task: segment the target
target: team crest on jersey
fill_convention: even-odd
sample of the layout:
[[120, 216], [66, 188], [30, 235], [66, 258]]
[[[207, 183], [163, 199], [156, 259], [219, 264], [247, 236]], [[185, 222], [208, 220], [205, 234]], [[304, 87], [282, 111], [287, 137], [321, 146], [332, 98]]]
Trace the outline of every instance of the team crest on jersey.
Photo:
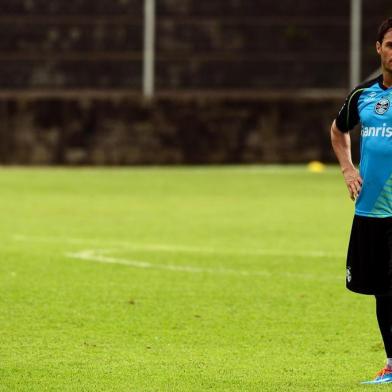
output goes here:
[[375, 112], [378, 114], [382, 115], [387, 112], [390, 106], [390, 102], [388, 98], [384, 97], [383, 97], [376, 103], [375, 108]]

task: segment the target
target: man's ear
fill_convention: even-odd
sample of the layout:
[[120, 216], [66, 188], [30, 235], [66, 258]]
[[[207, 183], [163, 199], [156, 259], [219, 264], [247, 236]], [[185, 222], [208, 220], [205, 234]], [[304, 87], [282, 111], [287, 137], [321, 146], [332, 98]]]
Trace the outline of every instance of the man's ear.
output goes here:
[[378, 40], [376, 43], [376, 49], [378, 54], [380, 54], [381, 50], [381, 44]]

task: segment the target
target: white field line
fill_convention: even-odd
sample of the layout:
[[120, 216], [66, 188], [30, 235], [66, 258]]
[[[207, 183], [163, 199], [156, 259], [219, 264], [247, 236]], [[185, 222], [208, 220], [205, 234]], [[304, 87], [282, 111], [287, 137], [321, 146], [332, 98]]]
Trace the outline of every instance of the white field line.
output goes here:
[[[162, 264], [151, 263], [146, 261], [136, 260], [131, 260], [104, 255], [110, 251], [104, 250], [85, 250], [79, 252], [67, 253], [66, 256], [77, 259], [108, 264], [116, 264], [125, 265], [131, 267], [146, 269], [155, 269], [195, 273], [217, 273], [228, 274], [247, 275], [251, 275], [251, 272], [224, 268], [215, 269], [211, 268], [203, 268], [186, 265]], [[270, 276], [270, 274], [266, 272], [261, 272], [261, 275], [266, 276]]]
[[70, 258], [75, 259], [94, 262], [106, 264], [113, 264], [122, 265], [135, 268], [146, 269], [165, 270], [178, 272], [199, 273], [222, 274], [228, 274], [240, 276], [259, 276], [268, 277], [279, 276], [289, 278], [295, 278], [305, 280], [335, 281], [344, 279], [344, 277], [325, 275], [320, 275], [300, 273], [281, 272], [277, 273], [273, 273], [269, 271], [256, 270], [256, 271], [241, 270], [225, 268], [205, 268], [187, 265], [161, 264], [152, 263], [145, 261], [120, 258], [105, 255], [111, 250], [93, 249], [95, 250], [86, 250], [75, 252], [66, 253], [66, 256]]
[[85, 245], [101, 245], [105, 242], [105, 245], [120, 247], [133, 250], [149, 251], [154, 252], [172, 252], [195, 253], [204, 254], [227, 255], [252, 256], [289, 256], [311, 258], [340, 258], [345, 257], [345, 253], [335, 252], [330, 252], [319, 250], [298, 250], [276, 249], [222, 249], [206, 247], [189, 246], [168, 244], [135, 244], [131, 242], [121, 241], [105, 241], [97, 239], [64, 238], [58, 237], [42, 237], [34, 236], [14, 235], [12, 240], [23, 242], [58, 243]]

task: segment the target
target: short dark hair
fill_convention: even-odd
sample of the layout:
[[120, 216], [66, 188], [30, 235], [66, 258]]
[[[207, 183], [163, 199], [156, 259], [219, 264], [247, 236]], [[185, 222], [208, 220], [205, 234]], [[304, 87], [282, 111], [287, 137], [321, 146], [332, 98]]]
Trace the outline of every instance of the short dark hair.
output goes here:
[[391, 28], [392, 30], [392, 17], [389, 17], [389, 18], [383, 21], [379, 27], [377, 35], [377, 41], [380, 43], [382, 43], [385, 35]]

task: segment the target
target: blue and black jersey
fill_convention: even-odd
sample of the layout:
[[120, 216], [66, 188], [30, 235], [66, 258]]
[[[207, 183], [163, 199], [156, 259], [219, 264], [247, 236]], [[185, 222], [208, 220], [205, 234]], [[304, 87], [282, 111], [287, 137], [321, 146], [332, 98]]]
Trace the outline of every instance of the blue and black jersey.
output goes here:
[[381, 76], [355, 88], [348, 96], [336, 119], [336, 126], [342, 132], [347, 132], [354, 128], [359, 122], [361, 126], [360, 165], [359, 171], [363, 181], [362, 189], [356, 201], [355, 214], [360, 216], [377, 217], [392, 217], [392, 110], [391, 106], [392, 96], [392, 88], [387, 88], [383, 85]]

